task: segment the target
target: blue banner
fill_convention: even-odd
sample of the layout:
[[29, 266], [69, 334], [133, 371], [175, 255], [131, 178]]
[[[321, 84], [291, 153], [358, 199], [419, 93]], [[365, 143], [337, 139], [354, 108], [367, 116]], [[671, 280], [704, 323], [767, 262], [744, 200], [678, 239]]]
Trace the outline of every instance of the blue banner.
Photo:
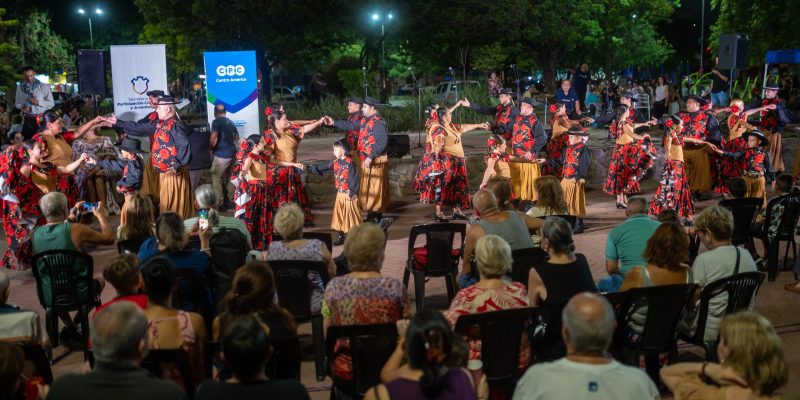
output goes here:
[[204, 59], [206, 78], [208, 117], [209, 125], [214, 119], [214, 106], [221, 103], [226, 107], [227, 117], [234, 122], [241, 138], [245, 138], [250, 135], [259, 133], [258, 87], [256, 65], [255, 51], [237, 51], [233, 52], [204, 52]]

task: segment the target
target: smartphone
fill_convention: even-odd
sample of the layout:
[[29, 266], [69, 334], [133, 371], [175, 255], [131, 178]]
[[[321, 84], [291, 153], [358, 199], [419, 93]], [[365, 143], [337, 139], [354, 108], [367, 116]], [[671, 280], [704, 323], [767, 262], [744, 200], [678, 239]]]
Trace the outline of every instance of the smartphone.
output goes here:
[[198, 218], [199, 228], [204, 230], [208, 228], [208, 210], [201, 210], [199, 211], [198, 212]]
[[84, 202], [83, 205], [83, 209], [88, 212], [90, 212], [96, 209], [99, 205], [99, 203], [94, 203]]

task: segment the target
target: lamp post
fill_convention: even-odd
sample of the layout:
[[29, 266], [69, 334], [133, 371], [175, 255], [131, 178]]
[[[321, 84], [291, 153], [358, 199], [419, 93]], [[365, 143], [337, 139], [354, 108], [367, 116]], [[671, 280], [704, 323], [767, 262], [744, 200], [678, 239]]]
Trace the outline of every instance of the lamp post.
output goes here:
[[[83, 8], [79, 8], [78, 7], [77, 12], [82, 15], [86, 15], [88, 19], [90, 38], [90, 46], [93, 50], [94, 47], [93, 42], [93, 33], [92, 28], [91, 13]], [[102, 15], [103, 13], [102, 9], [98, 8], [94, 8], [94, 14], [98, 15]]]
[[386, 86], [386, 81], [385, 58], [385, 24], [393, 19], [393, 14], [390, 10], [382, 14], [375, 12], [371, 15], [371, 20], [376, 23], [380, 22], [381, 30], [381, 68], [382, 90], [385, 94]]

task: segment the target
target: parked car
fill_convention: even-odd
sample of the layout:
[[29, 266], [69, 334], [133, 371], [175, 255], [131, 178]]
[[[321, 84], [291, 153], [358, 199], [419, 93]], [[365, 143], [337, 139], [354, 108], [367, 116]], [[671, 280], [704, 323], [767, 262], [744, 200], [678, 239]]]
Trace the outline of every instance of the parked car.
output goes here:
[[302, 96], [297, 92], [285, 86], [273, 86], [273, 90], [272, 101], [275, 102], [286, 103], [297, 102], [302, 100]]
[[448, 104], [455, 103], [461, 96], [462, 88], [466, 86], [475, 87], [479, 87], [480, 83], [477, 81], [470, 80], [472, 81], [446, 81], [439, 84], [436, 89], [437, 100], [443, 104]]

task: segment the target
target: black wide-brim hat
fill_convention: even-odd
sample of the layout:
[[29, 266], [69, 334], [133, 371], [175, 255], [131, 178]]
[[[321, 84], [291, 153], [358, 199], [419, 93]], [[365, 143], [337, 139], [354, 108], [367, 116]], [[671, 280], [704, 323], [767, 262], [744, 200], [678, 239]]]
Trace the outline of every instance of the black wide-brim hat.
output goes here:
[[527, 104], [531, 106], [531, 107], [535, 107], [535, 102], [533, 98], [523, 98], [521, 101], [521, 103]]
[[765, 89], [775, 90], [779, 90], [781, 89], [781, 85], [778, 78], [776, 77], [768, 77], [766, 82], [763, 87]]
[[749, 140], [750, 135], [751, 136], [755, 136], [759, 138], [760, 142], [759, 146], [765, 147], [769, 145], [769, 141], [762, 132], [758, 131], [759, 130], [755, 130], [753, 131], [744, 132], [743, 137], [745, 141]]
[[700, 95], [690, 94], [692, 95], [687, 96], [687, 100], [692, 99], [698, 102], [700, 106], [704, 105], [706, 102], [706, 100], [702, 97]]
[[355, 103], [360, 105], [364, 103], [364, 101], [362, 98], [358, 97], [348, 97], [344, 99], [345, 101], [345, 103]]
[[360, 104], [365, 104], [373, 107], [377, 107], [381, 105], [381, 102], [377, 99], [369, 96], [364, 98], [362, 103]]
[[162, 90], [153, 90], [146, 92], [147, 96], [154, 97], [161, 97], [166, 95], [166, 93]]
[[123, 150], [140, 155], [144, 154], [140, 147], [139, 141], [131, 138], [125, 137], [122, 141], [120, 145], [118, 146], [120, 150]]
[[574, 126], [569, 129], [568, 134], [574, 136], [588, 137], [590, 135], [587, 129], [579, 126]]
[[501, 95], [510, 95], [514, 94], [514, 90], [513, 90], [509, 88], [503, 88], [498, 92], [498, 96]]
[[180, 99], [176, 97], [170, 96], [159, 96], [156, 105], [176, 105], [180, 103]]

